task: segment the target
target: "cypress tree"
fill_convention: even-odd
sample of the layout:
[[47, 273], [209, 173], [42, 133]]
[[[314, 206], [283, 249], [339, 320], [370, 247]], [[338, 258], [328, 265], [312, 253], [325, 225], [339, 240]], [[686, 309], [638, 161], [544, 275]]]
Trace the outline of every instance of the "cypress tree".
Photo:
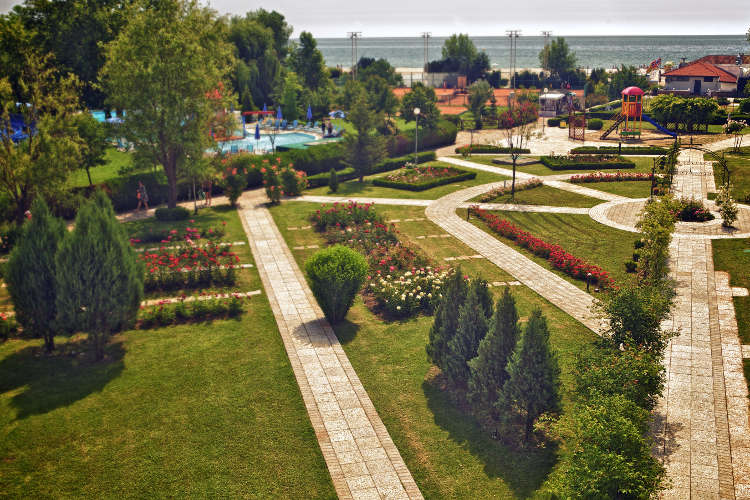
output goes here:
[[476, 357], [478, 348], [481, 341], [487, 333], [488, 325], [485, 307], [482, 300], [483, 290], [487, 289], [486, 282], [483, 283], [479, 280], [475, 280], [470, 287], [466, 300], [459, 310], [458, 326], [454, 336], [449, 340], [445, 357], [445, 370], [453, 382], [458, 385], [467, 384], [469, 377], [469, 370], [468, 361]]
[[459, 266], [449, 277], [443, 287], [443, 296], [436, 310], [433, 325], [429, 333], [429, 341], [426, 347], [427, 354], [432, 363], [444, 370], [445, 369], [444, 360], [448, 342], [455, 334], [458, 324], [459, 309], [465, 300], [468, 288], [467, 284]]
[[508, 378], [507, 365], [520, 336], [519, 318], [516, 307], [514, 298], [507, 286], [501, 298], [498, 300], [496, 310], [490, 321], [487, 335], [480, 343], [477, 353], [477, 357], [469, 361], [470, 372], [469, 387], [469, 397], [474, 401], [480, 403], [486, 408], [490, 408], [490, 414], [494, 419], [497, 415], [494, 405], [504, 384]]
[[56, 256], [58, 293], [57, 298], [58, 321], [69, 329], [88, 333], [98, 361], [103, 358], [105, 345], [109, 335], [125, 327], [135, 320], [143, 294], [143, 266], [138, 262], [122, 225], [117, 221], [109, 198], [99, 190], [91, 200], [80, 209], [76, 218], [74, 231], [64, 239]]
[[505, 417], [509, 420], [519, 416], [524, 422], [525, 441], [529, 438], [535, 420], [544, 413], [557, 411], [560, 407], [559, 384], [560, 371], [557, 360], [551, 349], [549, 341], [549, 332], [546, 321], [539, 309], [534, 309], [524, 331], [512, 355], [507, 367], [508, 379], [505, 383], [497, 405], [500, 410], [506, 412]]
[[44, 340], [45, 347], [48, 352], [54, 350], [54, 324], [56, 316], [56, 270], [55, 255], [65, 235], [65, 228], [62, 221], [52, 216], [46, 204], [40, 197], [33, 202], [31, 210], [32, 218], [24, 227], [22, 237], [10, 255], [7, 267], [6, 278], [9, 293], [13, 303], [17, 321], [22, 325], [25, 331], [35, 336], [41, 336]]

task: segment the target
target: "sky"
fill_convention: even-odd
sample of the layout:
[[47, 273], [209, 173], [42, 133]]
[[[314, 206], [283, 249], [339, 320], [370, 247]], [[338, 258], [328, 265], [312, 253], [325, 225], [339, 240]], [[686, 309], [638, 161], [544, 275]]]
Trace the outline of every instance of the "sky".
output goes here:
[[[624, 1], [602, 0], [532, 0], [523, 2], [476, 0], [275, 0], [266, 3], [243, 0], [210, 0], [210, 5], [222, 14], [241, 14], [261, 7], [281, 12], [294, 28], [294, 37], [303, 30], [312, 32], [316, 38], [345, 37], [348, 31], [361, 31], [364, 37], [413, 36], [427, 30], [435, 36], [446, 36], [460, 31], [475, 36], [504, 35], [506, 29], [521, 29], [523, 34], [538, 35], [541, 30], [552, 30], [554, 35], [679, 35], [744, 34], [750, 25], [750, 11], [747, 0], [632, 0]], [[14, 0], [0, 0], [0, 12], [5, 12], [20, 1]]]

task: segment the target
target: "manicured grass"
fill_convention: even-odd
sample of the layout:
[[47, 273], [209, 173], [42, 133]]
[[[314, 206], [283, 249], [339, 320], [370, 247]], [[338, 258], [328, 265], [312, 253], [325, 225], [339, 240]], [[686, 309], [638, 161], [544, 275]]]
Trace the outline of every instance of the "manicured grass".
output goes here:
[[[606, 270], [615, 281], [622, 282], [629, 279], [624, 267], [626, 261], [631, 259], [634, 251], [633, 243], [637, 238], [637, 234], [608, 227], [593, 220], [587, 215], [507, 212], [492, 212], [547, 242], [559, 245], [572, 254]], [[586, 288], [585, 281], [575, 279], [553, 268], [547, 260], [535, 255], [492, 232], [480, 219], [473, 217], [472, 222], [476, 225], [531, 259], [582, 289]]]
[[[440, 186], [423, 191], [416, 192], [399, 189], [376, 186], [372, 185], [372, 178], [387, 176], [392, 172], [381, 173], [365, 177], [365, 181], [361, 183], [356, 179], [341, 183], [336, 193], [331, 192], [328, 185], [306, 190], [304, 194], [313, 195], [329, 195], [346, 197], [347, 196], [398, 198], [437, 199], [450, 193], [467, 187], [494, 182], [501, 181], [508, 178], [503, 176], [479, 171], [475, 179], [463, 181], [457, 183]], [[442, 162], [431, 162], [426, 165], [442, 167], [453, 167], [454, 165]]]
[[[559, 189], [552, 187], [544, 185], [530, 189], [515, 192], [515, 203], [533, 205], [561, 206], [576, 207], [592, 207], [603, 202], [602, 200]], [[510, 194], [507, 194], [488, 201], [488, 203], [513, 203]]]
[[[107, 361], [95, 364], [86, 356], [71, 355], [83, 350], [78, 344], [83, 335], [55, 339], [64, 354], [52, 357], [38, 356], [41, 341], [19, 338], [0, 344], [0, 463], [0, 487], [6, 496], [19, 498], [126, 497], [336, 498], [333, 487], [265, 294], [251, 299], [242, 318], [119, 333], [110, 342]], [[258, 282], [257, 270], [253, 268], [249, 279]]]
[[[121, 167], [132, 164], [132, 154], [120, 151], [114, 148], [107, 149], [105, 159], [107, 163], [90, 169], [91, 177], [93, 184], [100, 184], [119, 175], [118, 173]], [[80, 187], [89, 185], [88, 177], [85, 169], [78, 169], [73, 172], [68, 180], [68, 187]]]
[[[741, 201], [750, 201], [750, 147], [743, 147], [739, 154], [729, 150], [723, 150], [730, 173], [730, 180], [733, 186], [732, 193], [735, 198]], [[717, 188], [721, 185], [724, 174], [722, 169], [718, 162], [714, 162], [714, 177]], [[704, 154], [704, 159], [708, 161], [712, 161], [715, 159], [708, 154]]]
[[635, 198], [645, 198], [650, 196], [651, 181], [620, 181], [618, 182], [600, 182], [576, 184], [576, 185], [584, 187], [598, 190], [626, 197]]
[[[577, 170], [573, 169], [569, 170], [553, 170], [540, 163], [535, 163], [522, 166], [517, 166], [517, 172], [521, 172], [533, 175], [540, 176], [580, 173], [587, 173], [596, 172], [596, 169], [591, 169]], [[627, 172], [651, 172], [653, 163], [652, 159], [648, 157], [628, 156], [627, 158], [636, 164], [635, 169], [627, 169]], [[491, 166], [512, 170], [512, 165], [500, 165], [492, 162], [493, 157], [487, 156], [473, 156], [465, 158], [459, 155], [454, 155], [453, 157]], [[616, 171], [616, 169], [603, 170], [604, 172]], [[503, 159], [509, 158], [504, 155]]]
[[[716, 271], [724, 271], [730, 273], [730, 286], [745, 287], [750, 287], [750, 254], [743, 251], [750, 248], [750, 239], [718, 239], [712, 241], [714, 265]], [[750, 344], [750, 297], [733, 297], [740, 337], [742, 344]]]
[[[426, 358], [425, 351], [432, 317], [419, 317], [404, 321], [385, 322], [373, 315], [358, 298], [345, 321], [334, 327], [346, 353], [425, 498], [524, 498], [532, 495], [544, 482], [556, 459], [554, 448], [511, 449], [492, 439], [473, 418], [460, 411], [440, 385], [436, 370]], [[523, 320], [528, 316], [533, 307], [541, 307], [549, 322], [553, 347], [558, 354], [563, 372], [564, 404], [569, 404], [570, 370], [574, 355], [583, 345], [595, 339], [593, 333], [524, 286], [512, 287]], [[474, 254], [471, 250], [452, 238], [417, 239], [418, 236], [443, 232], [429, 221], [397, 222], [402, 237], [419, 245], [433, 260], [440, 261], [445, 254]], [[288, 226], [299, 227], [319, 205], [288, 202], [270, 209], [289, 246], [321, 244], [323, 239], [312, 230], [287, 231]], [[490, 281], [513, 279], [483, 258], [460, 262], [464, 273], [472, 275], [479, 273]], [[415, 207], [378, 207], [377, 211], [387, 219], [424, 218], [424, 209]], [[294, 251], [300, 265], [312, 250]], [[496, 295], [502, 291], [501, 286], [491, 289]]]

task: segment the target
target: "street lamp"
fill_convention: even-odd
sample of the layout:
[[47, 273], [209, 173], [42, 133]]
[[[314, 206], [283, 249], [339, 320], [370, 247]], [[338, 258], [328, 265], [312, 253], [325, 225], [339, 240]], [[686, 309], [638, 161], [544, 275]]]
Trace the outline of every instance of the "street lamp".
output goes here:
[[418, 153], [418, 119], [421, 111], [419, 107], [415, 107], [413, 111], [413, 112], [415, 116], [416, 123], [415, 136], [415, 159], [414, 164], [417, 165], [418, 163], [417, 157]]

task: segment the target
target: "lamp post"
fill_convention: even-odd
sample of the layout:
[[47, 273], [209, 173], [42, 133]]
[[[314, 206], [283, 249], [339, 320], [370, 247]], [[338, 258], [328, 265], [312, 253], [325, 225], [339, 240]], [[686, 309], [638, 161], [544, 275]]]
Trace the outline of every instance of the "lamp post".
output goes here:
[[417, 165], [418, 163], [418, 123], [419, 116], [421, 111], [419, 107], [415, 107], [413, 111], [413, 112], [415, 116], [416, 123], [415, 134], [415, 159], [414, 164]]

